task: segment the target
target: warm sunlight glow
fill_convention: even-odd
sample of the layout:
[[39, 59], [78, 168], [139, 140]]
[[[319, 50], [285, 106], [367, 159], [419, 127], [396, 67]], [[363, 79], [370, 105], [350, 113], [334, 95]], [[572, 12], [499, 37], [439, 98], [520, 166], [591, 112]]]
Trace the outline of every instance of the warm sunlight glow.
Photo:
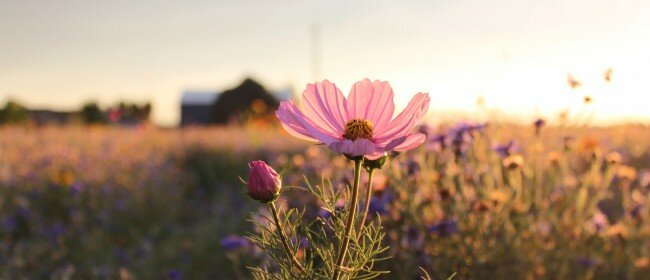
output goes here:
[[[108, 104], [123, 99], [153, 101], [153, 121], [169, 125], [177, 124], [180, 95], [184, 90], [212, 88], [227, 89], [250, 75], [272, 90], [291, 87], [297, 97], [306, 82], [327, 77], [347, 88], [354, 81], [365, 77], [390, 81], [396, 91], [398, 107], [405, 106], [408, 97], [420, 90], [428, 90], [437, 101], [432, 103], [430, 117], [450, 116], [452, 112], [464, 112], [463, 117], [486, 117], [476, 107], [476, 100], [482, 96], [488, 109], [515, 116], [555, 115], [562, 110], [580, 111], [584, 94], [593, 96], [592, 112], [596, 122], [649, 121], [650, 115], [646, 109], [650, 70], [648, 1], [627, 1], [614, 4], [604, 1], [524, 1], [516, 3], [470, 1], [420, 2], [409, 5], [388, 1], [371, 5], [338, 1], [331, 3], [290, 3], [280, 10], [274, 3], [258, 3], [254, 9], [240, 3], [207, 2], [197, 6], [186, 6], [180, 3], [161, 5], [148, 1], [136, 2], [126, 10], [117, 3], [79, 3], [69, 0], [62, 4], [11, 2], [0, 10], [0, 62], [0, 102], [13, 98], [35, 107], [75, 108], [89, 99]], [[584, 83], [578, 90], [570, 90], [566, 82], [569, 73]], [[604, 82], [603, 73], [610, 67], [614, 69], [611, 82]], [[314, 40], [312, 28], [319, 26], [318, 38]], [[176, 19], [182, 9], [183, 21]]]

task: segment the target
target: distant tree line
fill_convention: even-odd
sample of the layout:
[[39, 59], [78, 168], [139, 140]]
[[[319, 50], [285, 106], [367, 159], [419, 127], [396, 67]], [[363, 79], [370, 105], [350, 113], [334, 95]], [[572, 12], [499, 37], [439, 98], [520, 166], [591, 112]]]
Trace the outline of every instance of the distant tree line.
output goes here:
[[77, 123], [97, 125], [110, 124], [133, 125], [148, 123], [152, 107], [150, 103], [141, 104], [122, 102], [103, 110], [96, 102], [87, 102], [78, 111], [31, 110], [17, 102], [10, 100], [0, 110], [0, 124], [25, 124], [29, 123], [42, 124], [64, 124]]
[[25, 122], [28, 118], [29, 114], [28, 110], [23, 106], [16, 102], [12, 101], [8, 101], [5, 105], [0, 111], [0, 124], [12, 124]]

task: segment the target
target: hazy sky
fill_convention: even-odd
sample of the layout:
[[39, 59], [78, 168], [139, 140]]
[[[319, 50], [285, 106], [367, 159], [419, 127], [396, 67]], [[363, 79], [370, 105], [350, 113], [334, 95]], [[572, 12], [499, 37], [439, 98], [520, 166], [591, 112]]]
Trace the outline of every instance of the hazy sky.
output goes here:
[[[153, 101], [154, 121], [163, 124], [174, 124], [178, 121], [180, 94], [185, 89], [226, 89], [239, 83], [244, 76], [252, 76], [271, 89], [291, 87], [300, 94], [306, 83], [324, 77], [336, 83], [346, 95], [352, 82], [365, 77], [390, 81], [398, 96], [398, 105], [404, 106], [416, 91], [429, 91], [432, 97], [430, 118], [444, 118], [447, 110], [476, 111], [476, 98], [483, 96], [488, 107], [528, 117], [553, 115], [564, 107], [579, 111], [583, 95], [592, 94], [597, 121], [650, 120], [650, 1], [559, 0], [487, 1], [483, 0], [451, 1], [169, 1], [152, 0], [70, 1], [14, 1], [0, 0], [0, 101], [14, 98], [30, 106], [73, 109], [91, 99], [106, 105], [122, 100]], [[312, 75], [310, 61], [310, 28], [315, 24], [321, 27], [322, 68], [320, 77]], [[566, 84], [567, 73], [571, 73], [585, 85], [577, 91], [571, 91]], [[608, 67], [615, 68], [612, 83], [605, 83], [601, 76]]]

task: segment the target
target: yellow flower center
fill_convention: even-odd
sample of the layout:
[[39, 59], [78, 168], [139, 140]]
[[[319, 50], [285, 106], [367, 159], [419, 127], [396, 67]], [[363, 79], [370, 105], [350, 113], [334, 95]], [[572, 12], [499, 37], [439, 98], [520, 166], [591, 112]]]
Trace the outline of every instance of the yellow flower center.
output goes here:
[[364, 138], [370, 140], [372, 139], [373, 135], [374, 128], [373, 124], [369, 121], [361, 119], [352, 119], [346, 123], [345, 130], [343, 136], [344, 139], [352, 140], [352, 141], [356, 140], [360, 138]]

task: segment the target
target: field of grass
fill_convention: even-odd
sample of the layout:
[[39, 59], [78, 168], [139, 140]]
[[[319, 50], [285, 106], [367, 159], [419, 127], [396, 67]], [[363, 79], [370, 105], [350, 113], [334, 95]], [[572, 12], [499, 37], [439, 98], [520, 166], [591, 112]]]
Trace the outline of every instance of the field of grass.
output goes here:
[[[197, 128], [170, 130], [151, 128], [71, 127], [0, 127], [0, 277], [4, 279], [28, 278], [77, 279], [249, 279], [246, 266], [265, 266], [269, 258], [240, 236], [253, 229], [246, 219], [262, 205], [248, 198], [238, 176], [247, 177], [249, 160], [263, 159], [277, 170], [288, 169], [283, 184], [302, 187], [328, 180], [336, 187], [345, 188], [352, 178], [352, 163], [322, 146], [308, 144], [273, 128]], [[487, 125], [459, 124], [420, 128], [429, 135], [427, 144], [409, 153], [394, 156], [375, 177], [371, 210], [382, 219], [391, 258], [377, 265], [392, 272], [386, 279], [416, 279], [422, 266], [436, 280], [457, 272], [459, 279], [569, 279], [650, 279], [650, 127], [626, 126], [603, 128], [577, 127], [541, 127], [491, 124]], [[278, 202], [284, 208], [307, 208], [307, 216], [324, 215], [314, 199], [304, 192], [291, 191]]]

